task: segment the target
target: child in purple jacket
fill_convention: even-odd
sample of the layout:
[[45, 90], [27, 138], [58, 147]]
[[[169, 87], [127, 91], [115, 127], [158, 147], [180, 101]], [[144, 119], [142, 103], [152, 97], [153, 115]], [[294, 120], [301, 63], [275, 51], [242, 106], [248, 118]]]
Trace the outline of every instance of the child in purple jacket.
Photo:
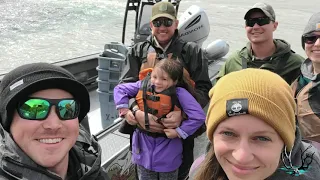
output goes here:
[[[152, 71], [151, 75], [147, 76], [144, 80], [133, 83], [126, 83], [117, 85], [114, 89], [114, 99], [117, 109], [119, 110], [120, 116], [125, 117], [130, 124], [137, 124], [137, 127], [133, 135], [132, 144], [132, 162], [137, 165], [137, 172], [140, 180], [151, 180], [155, 179], [166, 180], [174, 180], [178, 179], [178, 169], [182, 162], [182, 140], [193, 134], [205, 121], [205, 114], [199, 103], [197, 101], [192, 94], [194, 94], [194, 90], [189, 81], [184, 73], [184, 69], [179, 60], [167, 59], [163, 59], [156, 64]], [[186, 114], [187, 118], [183, 120], [180, 126], [175, 129], [164, 129], [164, 133], [152, 133], [145, 130], [135, 121], [134, 113], [129, 108], [129, 99], [135, 97], [141, 110], [148, 107], [148, 113], [151, 108], [154, 112], [163, 112], [165, 107], [157, 109], [151, 107], [154, 102], [142, 103], [148, 100], [155, 101], [165, 99], [163, 95], [164, 92], [169, 92], [173, 89], [174, 93], [171, 98], [176, 99], [177, 103], [175, 103], [171, 106], [179, 106], [180, 109]], [[143, 91], [144, 87], [149, 90], [147, 94]], [[168, 109], [172, 111], [172, 107]], [[161, 120], [160, 116], [157, 120]], [[149, 106], [143, 106], [147, 104]]]

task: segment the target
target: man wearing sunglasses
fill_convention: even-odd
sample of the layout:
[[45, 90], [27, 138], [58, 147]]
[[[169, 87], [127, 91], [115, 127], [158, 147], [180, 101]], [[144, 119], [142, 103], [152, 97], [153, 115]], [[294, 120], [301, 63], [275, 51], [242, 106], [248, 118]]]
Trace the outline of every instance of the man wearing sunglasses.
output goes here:
[[308, 58], [304, 61], [301, 67], [301, 75], [297, 79], [292, 85], [294, 91], [298, 109], [297, 112], [297, 116], [303, 137], [309, 140], [316, 141], [320, 144], [320, 120], [319, 116], [320, 108], [320, 81], [319, 77], [320, 69], [320, 12], [319, 12], [312, 15], [307, 24], [304, 30], [303, 34], [301, 38], [302, 46], [305, 51]]
[[273, 39], [273, 32], [277, 29], [278, 23], [273, 9], [270, 5], [263, 3], [256, 3], [252, 8], [248, 10], [244, 17], [245, 21], [245, 29], [249, 41], [246, 46], [239, 51], [235, 52], [228, 57], [225, 64], [221, 68], [217, 79], [231, 72], [247, 68], [258, 68], [267, 69], [278, 74], [290, 84], [296, 79], [300, 71], [300, 66], [303, 60], [303, 57], [295, 53], [291, 50], [290, 46], [286, 41], [279, 39]]
[[[175, 7], [170, 2], [162, 1], [155, 4], [152, 8], [152, 16], [150, 20], [150, 24], [152, 35], [144, 42], [140, 42], [134, 45], [127, 55], [126, 64], [121, 76], [121, 82], [135, 82], [139, 80], [139, 72], [145, 69], [153, 68], [156, 63], [161, 60], [168, 57], [176, 57], [181, 61], [185, 68], [189, 73], [191, 78], [195, 83], [195, 89], [197, 94], [197, 98], [202, 107], [206, 106], [209, 100], [208, 93], [212, 86], [208, 73], [208, 64], [206, 60], [202, 58], [202, 52], [200, 47], [198, 47], [196, 43], [190, 42], [185, 42], [179, 38], [178, 30], [177, 29], [179, 21], [178, 21]], [[185, 140], [183, 140], [183, 163], [179, 170], [179, 179], [185, 179], [193, 161], [194, 137], [204, 132], [206, 127], [204, 125], [196, 133]], [[163, 132], [164, 126], [168, 128], [175, 128], [179, 126], [182, 119], [181, 111], [173, 111], [168, 114], [166, 118], [163, 119], [162, 124], [157, 123], [154, 121], [149, 121], [149, 132]], [[141, 127], [145, 127], [145, 123], [144, 112], [140, 111], [136, 105], [133, 109], [135, 113], [135, 119], [140, 123]], [[133, 128], [125, 121], [123, 121], [123, 125], [120, 129], [120, 132], [131, 134]], [[157, 118], [150, 114], [148, 119], [155, 119]]]
[[1, 122], [0, 129], [1, 148], [0, 153], [1, 162], [0, 171], [0, 179], [15, 179], [68, 180], [95, 180], [109, 179], [101, 166], [101, 149], [98, 143], [80, 124], [89, 111], [90, 105], [89, 95], [86, 87], [76, 80], [74, 76], [63, 68], [46, 63], [34, 63], [21, 66], [11, 71], [5, 75], [0, 84], [0, 117]]

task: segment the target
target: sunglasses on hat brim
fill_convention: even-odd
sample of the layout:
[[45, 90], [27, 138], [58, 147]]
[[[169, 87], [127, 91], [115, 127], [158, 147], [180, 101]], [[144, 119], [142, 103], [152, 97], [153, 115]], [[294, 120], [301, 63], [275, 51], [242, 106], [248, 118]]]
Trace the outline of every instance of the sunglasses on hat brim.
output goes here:
[[306, 35], [303, 35], [303, 39], [304, 43], [309, 44], [314, 44], [320, 37], [320, 35], [310, 34]]
[[164, 25], [166, 27], [171, 27], [173, 24], [173, 20], [171, 19], [166, 18], [164, 19], [156, 19], [152, 21], [153, 25], [153, 26], [157, 27], [161, 27], [159, 26]]
[[262, 17], [258, 18], [253, 18], [245, 19], [247, 20], [245, 22], [246, 26], [252, 27], [256, 24], [259, 24], [257, 25], [262, 26], [270, 23], [271, 19], [270, 21], [270, 18], [266, 17]]
[[76, 101], [77, 100], [71, 98], [57, 99], [48, 99], [36, 97], [30, 97], [18, 103], [17, 107], [17, 111], [20, 117], [24, 119], [31, 120], [45, 120], [48, 116], [50, 112], [52, 106], [55, 105], [55, 107], [56, 113], [60, 120], [69, 120], [77, 118], [79, 114], [80, 107], [80, 103]]

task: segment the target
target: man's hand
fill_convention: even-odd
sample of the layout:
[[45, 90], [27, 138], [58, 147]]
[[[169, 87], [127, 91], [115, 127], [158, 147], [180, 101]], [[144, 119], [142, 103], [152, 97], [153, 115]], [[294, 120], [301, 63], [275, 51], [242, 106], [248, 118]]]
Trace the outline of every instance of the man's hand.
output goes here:
[[171, 139], [179, 137], [177, 131], [174, 129], [164, 129], [164, 131], [167, 137]]
[[182, 117], [181, 111], [173, 111], [167, 114], [166, 118], [163, 118], [162, 122], [165, 127], [169, 129], [174, 129], [180, 126], [181, 122], [183, 118]]
[[[157, 117], [151, 114], [148, 114], [149, 124], [150, 129], [147, 131], [154, 132], [163, 133], [164, 126], [156, 122], [157, 118]], [[145, 112], [144, 112], [140, 110], [139, 109], [136, 113], [135, 117], [136, 121], [140, 124], [141, 127], [145, 129]]]
[[125, 118], [127, 122], [131, 125], [134, 125], [138, 124], [138, 123], [133, 114], [132, 111], [129, 110], [125, 115]]

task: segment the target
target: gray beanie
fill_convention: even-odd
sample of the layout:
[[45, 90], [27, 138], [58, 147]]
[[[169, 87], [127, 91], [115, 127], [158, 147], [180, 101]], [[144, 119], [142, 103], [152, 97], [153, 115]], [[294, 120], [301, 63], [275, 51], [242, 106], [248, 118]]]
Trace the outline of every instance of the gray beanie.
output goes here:
[[66, 70], [64, 68], [47, 63], [33, 63], [31, 64], [27, 64], [16, 68], [5, 75], [1, 82], [0, 87], [0, 107], [1, 123], [4, 128], [9, 131], [12, 120], [14, 111], [16, 107], [19, 100], [32, 94], [38, 91], [42, 90], [55, 88], [56, 89], [61, 89], [66, 91], [73, 95], [74, 98], [80, 102], [80, 112], [78, 118], [80, 122], [85, 117], [90, 109], [90, 101], [89, 94], [86, 88], [82, 83], [78, 82], [72, 74]]
[[313, 14], [309, 20], [303, 32], [302, 39], [301, 38], [302, 42], [302, 44], [303, 50], [305, 45], [304, 40], [304, 36], [311, 33], [315, 31], [320, 31], [320, 12], [316, 12], [318, 13]]

